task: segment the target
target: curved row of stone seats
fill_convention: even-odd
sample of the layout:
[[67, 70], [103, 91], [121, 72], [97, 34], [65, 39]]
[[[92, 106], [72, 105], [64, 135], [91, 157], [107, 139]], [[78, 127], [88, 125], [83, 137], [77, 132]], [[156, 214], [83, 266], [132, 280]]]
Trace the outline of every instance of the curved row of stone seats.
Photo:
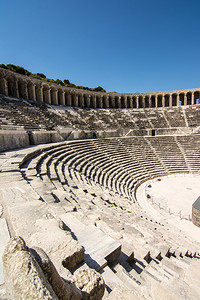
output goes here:
[[[130, 181], [131, 184], [133, 180], [134, 179], [130, 176], [130, 172], [128, 178], [125, 176], [127, 175], [126, 173], [122, 171], [120, 175], [122, 175], [120, 178], [117, 170], [120, 169], [118, 165], [116, 166], [115, 167], [116, 173], [112, 172], [112, 168], [111, 168], [110, 168], [113, 165], [113, 162], [108, 164], [106, 168], [102, 168], [103, 179], [100, 183], [106, 187], [113, 189], [113, 187], [120, 187], [120, 182], [121, 180], [123, 184], [123, 179], [125, 178]], [[52, 176], [50, 171], [47, 172], [50, 180], [54, 183], [54, 187], [55, 185], [55, 180], [57, 177], [59, 181], [60, 180], [59, 175], [59, 173], [55, 171], [55, 167], [57, 166], [59, 160], [62, 161], [67, 155], [66, 146], [61, 146], [64, 147], [58, 150], [60, 151], [53, 149], [55, 150], [50, 150], [49, 162], [46, 164], [45, 168], [49, 169], [52, 168], [52, 170], [53, 176]], [[124, 182], [123, 187], [124, 189], [120, 190], [119, 188], [118, 193], [126, 197], [130, 197], [130, 195], [127, 191], [127, 186], [129, 186], [129, 183]], [[74, 173], [74, 169], [75, 170], [77, 170], [77, 165], [73, 168], [73, 164], [69, 173], [71, 177], [72, 180], [77, 180], [77, 175], [75, 179]], [[94, 181], [94, 177], [89, 175], [91, 174], [89, 173], [84, 175], [91, 180]], [[76, 156], [75, 157], [72, 150], [72, 156], [73, 162], [77, 164]], [[85, 157], [84, 156], [83, 157], [84, 153], [83, 151], [81, 157], [79, 152], [78, 155], [81, 162]], [[77, 144], [77, 149], [81, 149], [82, 147], [79, 142], [77, 143], [71, 143], [73, 144]], [[113, 184], [113, 179], [112, 174], [116, 174], [116, 179]], [[92, 143], [89, 141], [85, 142], [88, 148], [88, 145]], [[63, 181], [66, 180], [66, 175], [65, 177], [63, 173]], [[55, 162], [54, 163], [53, 159], [56, 158]], [[71, 148], [72, 148], [76, 146], [72, 145]], [[69, 160], [68, 156], [66, 160]], [[145, 177], [149, 178], [148, 177], [149, 175]], [[69, 145], [71, 144], [70, 142]], [[72, 173], [73, 170], [73, 175]], [[78, 175], [77, 171], [76, 172]]]
[[[92, 129], [101, 129], [101, 125], [106, 128], [114, 129], [118, 128], [141, 129], [165, 128], [174, 127], [191, 127], [198, 126], [199, 110], [199, 105], [182, 107], [162, 108], [158, 108], [134, 109], [126, 109], [122, 110], [118, 109], [107, 109], [109, 110], [102, 109], [94, 110], [90, 109], [86, 110], [78, 110], [78, 114], [85, 120], [87, 120], [87, 123], [92, 124]], [[99, 119], [103, 123], [98, 124]]]
[[136, 128], [141, 129], [145, 129], [152, 128], [152, 126], [148, 119], [146, 114], [147, 112], [148, 111], [143, 109], [139, 110], [141, 109], [137, 110], [139, 109], [136, 109], [128, 111], [130, 117], [133, 121], [135, 124]]
[[198, 105], [191, 106], [193, 105], [189, 106], [186, 106], [185, 108], [185, 112], [189, 128], [190, 127], [194, 127], [199, 126], [200, 110], [200, 106]]
[[18, 129], [23, 128], [26, 130], [30, 130], [51, 129], [58, 126], [70, 128], [69, 127], [85, 130], [89, 130], [93, 131], [98, 130], [109, 130], [128, 129], [135, 130], [163, 128], [190, 127], [198, 127], [199, 113], [200, 110], [199, 105], [195, 105], [176, 107], [133, 109], [83, 109], [74, 107], [54, 106], [48, 105], [34, 101], [13, 98], [1, 95], [0, 100], [0, 123], [1, 129]]
[[183, 108], [182, 106], [180, 107], [172, 107], [167, 109], [163, 108], [163, 112], [170, 127], [186, 127], [187, 125], [185, 121], [185, 117]]
[[[76, 116], [76, 124], [73, 125], [77, 125], [77, 128], [83, 129], [83, 127], [87, 129], [94, 130], [102, 130], [102, 128], [112, 127], [112, 122], [111, 118], [109, 118], [103, 121], [101, 118], [101, 115], [106, 115], [106, 110], [102, 113], [98, 113], [98, 110], [92, 109], [83, 110], [85, 109], [78, 109], [74, 108], [70, 110], [66, 110], [66, 114], [68, 114], [68, 118], [69, 117]], [[71, 115], [69, 116], [69, 114], [71, 111]], [[116, 123], [115, 126], [114, 128], [116, 128]]]
[[193, 135], [188, 136], [177, 136], [177, 140], [182, 148], [187, 162], [192, 173], [200, 173], [200, 135]]
[[[58, 152], [59, 152], [60, 147], [57, 148]], [[56, 151], [53, 151], [53, 153], [56, 154]], [[158, 235], [158, 231], [157, 230], [156, 235]], [[76, 171], [77, 174], [76, 175], [80, 173]], [[52, 159], [55, 158], [55, 155], [54, 156]], [[60, 157], [58, 156], [60, 155], [56, 156], [56, 157]], [[83, 202], [82, 200], [82, 204], [83, 206]], [[78, 201], [80, 200], [78, 199], [77, 199]], [[63, 147], [65, 146], [60, 146]], [[55, 149], [54, 148], [54, 150], [55, 150]], [[51, 150], [50, 149], [50, 151], [51, 151]], [[61, 151], [62, 151], [62, 150], [61, 149]], [[74, 175], [73, 176], [74, 178]], [[77, 178], [77, 177], [76, 176], [76, 178]], [[74, 196], [75, 196], [75, 195], [74, 194]], [[149, 226], [148, 225], [148, 227], [149, 227]], [[151, 230], [150, 231], [151, 233]]]
[[130, 138], [118, 139], [122, 144], [124, 148], [129, 154], [134, 161], [136, 163], [140, 166], [142, 171], [146, 171], [144, 173], [150, 176], [164, 174], [167, 173], [164, 171], [166, 171], [160, 163], [157, 156], [154, 153], [147, 143], [145, 138], [141, 137], [139, 137], [132, 139]]
[[147, 137], [146, 138], [150, 143], [152, 147], [159, 156], [168, 173], [188, 173], [189, 171], [184, 158], [183, 154], [181, 153], [181, 149], [179, 148], [174, 136], [160, 136], [158, 137], [153, 137], [155, 138]]
[[116, 120], [113, 115], [113, 110], [105, 109], [100, 109], [96, 110], [92, 110], [92, 113], [95, 113], [97, 118], [101, 121], [102, 125], [102, 128], [104, 128], [104, 127], [108, 129], [115, 129], [120, 127], [120, 123], [119, 125], [117, 118]]
[[152, 125], [152, 128], [168, 128], [169, 126], [167, 122], [162, 108], [156, 108], [152, 109], [145, 110], [146, 112], [146, 116], [148, 117], [149, 121]]
[[[106, 156], [109, 159], [104, 161], [99, 161], [97, 155], [97, 161], [95, 162], [95, 157], [92, 162], [94, 166], [94, 161], [97, 165], [97, 169], [102, 168], [103, 165], [103, 176], [102, 174], [103, 182], [101, 179], [100, 184], [105, 183], [105, 186], [108, 186], [108, 179], [111, 183], [113, 181], [113, 177], [109, 178], [109, 173], [115, 174], [113, 169], [112, 173], [112, 161], [116, 165], [116, 169], [120, 170], [121, 168], [125, 171], [126, 170], [131, 177], [134, 178], [133, 176], [135, 173], [138, 178], [139, 169], [137, 167], [132, 173], [130, 161], [132, 161], [134, 157], [129, 157], [129, 159], [120, 158], [125, 156], [126, 152], [120, 154], [117, 148], [117, 144], [110, 148], [111, 139], [107, 139], [103, 140], [93, 141]], [[161, 175], [167, 174], [166, 169], [156, 161], [152, 155], [149, 155], [149, 161], [144, 163], [144, 154], [138, 153], [136, 158], [140, 159], [141, 163], [143, 162], [141, 169], [142, 174], [146, 173], [145, 174], [144, 178], [150, 178]], [[70, 168], [77, 169], [77, 165], [81, 162], [80, 168], [82, 171], [82, 166], [86, 164], [85, 159], [88, 157], [84, 157], [84, 151], [79, 153], [79, 158], [74, 158], [71, 162]], [[183, 169], [182, 167], [183, 161], [181, 161], [181, 171], [179, 165], [174, 167], [173, 172], [188, 172], [187, 168]], [[145, 139], [141, 138], [140, 137], [140, 144], [138, 145], [138, 149], [143, 148], [141, 142]], [[87, 175], [90, 179], [94, 180], [94, 175]], [[136, 148], [134, 148], [134, 155], [137, 153]], [[87, 167], [88, 169], [88, 163], [91, 167], [91, 162], [87, 162]], [[92, 148], [93, 155], [94, 157], [94, 148]], [[134, 168], [137, 166], [135, 161]], [[87, 141], [87, 145], [91, 144]], [[89, 159], [91, 154], [88, 154]], [[118, 178], [117, 178], [119, 183], [119, 176]], [[126, 138], [122, 141], [127, 140]], [[106, 179], [104, 182], [104, 177]], [[133, 139], [136, 141], [136, 138]], [[147, 143], [146, 149], [148, 145]], [[75, 165], [73, 165], [75, 161]], [[147, 154], [146, 157], [147, 160]], [[109, 187], [112, 188], [112, 186]], [[171, 147], [170, 150], [171, 152]], [[148, 151], [149, 153], [149, 148]], [[137, 162], [138, 164], [138, 159]], [[94, 172], [94, 167], [93, 170]], [[148, 172], [147, 170], [148, 167]]]
[[[175, 173], [182, 172], [189, 172], [183, 156], [181, 157], [180, 151], [173, 137], [166, 137], [146, 138], [137, 138], [109, 139], [78, 142], [72, 142], [62, 148], [58, 151], [54, 149], [49, 151], [50, 157], [46, 161], [48, 171], [48, 175], [51, 180], [57, 179], [59, 176], [59, 172], [57, 172], [57, 167], [60, 163], [60, 170], [62, 170], [62, 180], [58, 179], [63, 183], [66, 178], [65, 173], [67, 169], [70, 175], [70, 169], [79, 170], [85, 177], [126, 197], [130, 197], [131, 193], [130, 190], [134, 189], [134, 184], [139, 183], [149, 178], [152, 178], [157, 176], [166, 175], [171, 172]], [[153, 151], [149, 148], [149, 144], [144, 140], [148, 140], [153, 144], [152, 146], [157, 154], [156, 158]], [[162, 165], [157, 158], [157, 157], [159, 156], [163, 163]], [[55, 155], [56, 159], [56, 162], [51, 162]], [[43, 172], [41, 169], [41, 173], [45, 172], [46, 165]], [[164, 148], [164, 151], [159, 150]]]
[[[111, 156], [106, 156], [106, 152], [104, 151], [103, 150], [102, 157], [99, 161], [99, 154], [97, 153], [98, 155], [94, 157], [94, 153], [92, 156], [92, 161], [90, 159], [88, 162], [90, 167], [91, 163], [91, 161], [93, 165], [96, 165], [97, 169], [101, 169], [103, 170], [102, 175], [104, 177], [108, 177], [108, 172], [110, 168], [115, 167], [116, 169], [116, 170], [120, 171], [120, 169], [124, 170], [123, 166], [118, 164], [117, 167], [114, 164], [113, 166], [113, 161]], [[98, 182], [102, 184], [100, 177], [97, 181]], [[91, 175], [87, 175], [91, 178], [95, 177], [94, 176], [90, 174]], [[105, 179], [105, 184], [103, 185], [107, 186], [108, 185]], [[101, 150], [101, 153], [103, 149], [98, 149], [99, 153]], [[95, 139], [94, 143], [96, 144], [97, 142]], [[118, 161], [114, 162], [116, 164], [117, 162]], [[85, 169], [86, 171], [87, 173], [87, 169]], [[75, 168], [77, 169], [76, 165]], [[82, 158], [85, 159], [85, 157]], [[92, 169], [89, 170], [92, 171]], [[104, 160], [103, 158], [104, 155]], [[93, 170], [94, 172], [94, 167]], [[84, 156], [84, 153], [83, 154]], [[77, 162], [76, 163], [77, 165]]]
[[[50, 129], [54, 126], [58, 126], [58, 125], [67, 127], [71, 124], [67, 119], [61, 116], [56, 114], [55, 111], [48, 110], [46, 106], [40, 103], [28, 100], [18, 99], [13, 99], [3, 96], [0, 99], [0, 108], [1, 116], [8, 121], [9, 128], [15, 130], [16, 126], [20, 126], [27, 130], [35, 130], [35, 129], [39, 130], [43, 128]], [[2, 129], [6, 129], [5, 125], [4, 128]]]

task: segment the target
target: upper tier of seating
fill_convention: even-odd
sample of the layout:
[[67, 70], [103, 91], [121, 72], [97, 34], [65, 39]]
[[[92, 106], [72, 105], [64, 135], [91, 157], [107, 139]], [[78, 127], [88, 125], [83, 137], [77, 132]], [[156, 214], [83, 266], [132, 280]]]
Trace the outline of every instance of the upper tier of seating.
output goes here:
[[199, 128], [199, 114], [200, 110], [199, 105], [174, 107], [137, 109], [83, 109], [74, 107], [54, 106], [47, 105], [39, 102], [12, 98], [1, 95], [0, 100], [0, 129], [5, 129], [14, 130], [18, 129], [33, 130], [47, 129], [48, 130], [59, 126], [63, 128], [69, 128], [94, 131], [103, 130], [118, 130], [120, 129], [133, 130], [164, 129], [183, 127]]

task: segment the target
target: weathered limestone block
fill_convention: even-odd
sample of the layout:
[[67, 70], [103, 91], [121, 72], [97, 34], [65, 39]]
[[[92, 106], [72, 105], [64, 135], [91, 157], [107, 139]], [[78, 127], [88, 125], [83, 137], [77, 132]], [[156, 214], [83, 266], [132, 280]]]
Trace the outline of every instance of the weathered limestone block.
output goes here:
[[73, 275], [73, 281], [78, 288], [82, 291], [83, 295], [83, 299], [92, 300], [99, 300], [103, 297], [105, 289], [105, 283], [101, 275], [94, 270], [95, 269], [90, 269], [86, 264], [75, 271]]
[[71, 270], [79, 265], [84, 259], [84, 250], [82, 246], [75, 240], [74, 240], [69, 232], [65, 230], [60, 230], [58, 222], [54, 219], [45, 220], [37, 220], [36, 224], [37, 230], [29, 239], [29, 244], [33, 247], [37, 246], [41, 248], [45, 251], [52, 261], [56, 268], [58, 272], [61, 276], [65, 277], [64, 270], [63, 266], [69, 270]]
[[[71, 239], [71, 241], [66, 245], [64, 245], [65, 255], [62, 259], [62, 263], [64, 267], [70, 270], [71, 270], [75, 267], [80, 263], [84, 261], [84, 250], [81, 245], [76, 242], [75, 240]], [[63, 251], [60, 248], [61, 252]]]
[[10, 300], [30, 300], [35, 299], [50, 300], [50, 299], [54, 300], [58, 299], [51, 286], [45, 277], [40, 267], [35, 259], [27, 249], [24, 240], [20, 237], [14, 237], [16, 238], [11, 238], [5, 249], [3, 256], [4, 273], [6, 286], [7, 299]]
[[80, 290], [77, 289], [75, 285], [70, 282], [66, 280], [65, 281], [61, 278], [53, 264], [45, 252], [40, 248], [37, 247], [33, 249], [29, 249], [37, 261], [41, 268], [47, 280], [48, 280], [52, 287], [59, 300], [78, 300], [82, 299], [82, 295]]

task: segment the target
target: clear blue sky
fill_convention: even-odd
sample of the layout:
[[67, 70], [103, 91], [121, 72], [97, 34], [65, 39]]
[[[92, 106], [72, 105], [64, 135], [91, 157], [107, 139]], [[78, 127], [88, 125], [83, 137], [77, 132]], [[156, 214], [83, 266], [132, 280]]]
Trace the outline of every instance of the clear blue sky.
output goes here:
[[34, 73], [39, 72], [44, 73], [47, 77], [55, 79], [68, 79], [77, 85], [83, 85], [91, 87], [102, 86], [108, 91], [127, 92], [143, 92], [195, 88], [200, 87], [200, 0], [100, 0], [56, 0], [0, 0], [0, 63], [20, 65]]

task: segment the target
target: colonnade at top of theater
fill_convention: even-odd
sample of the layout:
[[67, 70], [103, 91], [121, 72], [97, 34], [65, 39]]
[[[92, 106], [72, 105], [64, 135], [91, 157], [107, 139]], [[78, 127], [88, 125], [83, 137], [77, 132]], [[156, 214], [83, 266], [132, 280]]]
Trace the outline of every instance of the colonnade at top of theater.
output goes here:
[[169, 107], [183, 105], [191, 105], [199, 103], [200, 95], [200, 89], [185, 90], [177, 91], [149, 93], [135, 93], [131, 94], [113, 93], [104, 93], [81, 90], [57, 85], [42, 81], [6, 70], [0, 68], [0, 93], [9, 96], [31, 100], [35, 100], [49, 104], [58, 105], [72, 106], [84, 108], [142, 108], [165, 107]]

